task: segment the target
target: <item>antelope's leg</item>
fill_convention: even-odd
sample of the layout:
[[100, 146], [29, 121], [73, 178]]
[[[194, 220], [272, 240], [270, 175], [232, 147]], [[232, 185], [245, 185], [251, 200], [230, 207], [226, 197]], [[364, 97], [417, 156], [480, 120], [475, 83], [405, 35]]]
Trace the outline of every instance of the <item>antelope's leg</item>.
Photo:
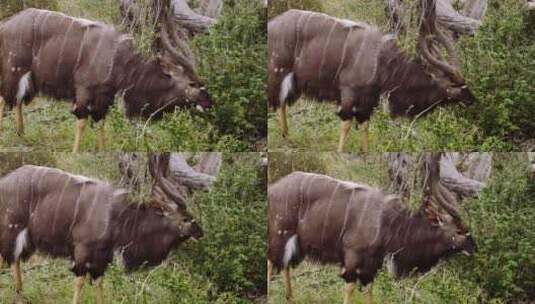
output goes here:
[[292, 294], [291, 281], [291, 277], [290, 270], [289, 266], [288, 266], [284, 268], [285, 285], [286, 295], [286, 300], [289, 302], [291, 302], [293, 297]]
[[74, 281], [74, 289], [73, 304], [79, 304], [80, 302], [81, 295], [82, 289], [84, 285], [85, 281], [85, 275], [83, 276], [77, 276]]
[[86, 119], [78, 119], [76, 123], [75, 139], [72, 153], [77, 153], [79, 150], [80, 145], [82, 136], [85, 128], [86, 123]]
[[20, 268], [20, 260], [18, 260], [12, 265], [12, 269], [15, 282], [15, 286], [17, 294], [21, 294], [22, 290], [22, 276]]
[[103, 286], [103, 277], [101, 276], [95, 280], [96, 301], [96, 304], [102, 304], [104, 303]]
[[338, 148], [337, 152], [343, 152], [343, 148], [346, 142], [351, 129], [351, 126], [352, 120], [345, 120], [341, 122], [340, 136]]
[[360, 125], [362, 140], [361, 145], [362, 143], [362, 152], [367, 153], [368, 151], [368, 146], [369, 142], [368, 137], [369, 125], [369, 121], [365, 121]]
[[352, 302], [352, 298], [353, 292], [356, 286], [356, 283], [354, 282], [348, 282], [350, 283], [346, 283], [344, 290], [344, 304], [349, 304]]
[[279, 122], [280, 124], [282, 137], [288, 137], [288, 130], [287, 111], [287, 106], [285, 103], [281, 105], [277, 110], [279, 117]]
[[267, 263], [267, 291], [269, 294], [270, 283], [272, 275], [273, 265], [273, 264], [268, 258]]
[[17, 135], [22, 136], [24, 133], [23, 119], [22, 108], [22, 101], [20, 102], [18, 102], [15, 107], [16, 113], [16, 131]]
[[366, 293], [365, 302], [367, 304], [371, 304], [373, 303], [372, 290], [372, 285], [371, 282], [368, 286]]
[[3, 124], [3, 117], [4, 113], [5, 103], [4, 99], [0, 96], [0, 131], [1, 131]]
[[105, 150], [106, 137], [105, 128], [105, 121], [104, 119], [99, 122], [98, 126], [97, 145], [97, 149], [100, 153], [101, 152]]

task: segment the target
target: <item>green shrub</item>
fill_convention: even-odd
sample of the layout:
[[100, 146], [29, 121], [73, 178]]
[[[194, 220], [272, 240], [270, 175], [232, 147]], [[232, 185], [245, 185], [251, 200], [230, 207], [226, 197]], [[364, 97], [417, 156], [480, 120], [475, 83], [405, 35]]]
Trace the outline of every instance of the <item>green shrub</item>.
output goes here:
[[238, 139], [252, 142], [261, 137], [265, 137], [267, 133], [266, 115], [267, 111], [265, 94], [267, 33], [265, 12], [261, 5], [260, 1], [234, 0], [225, 1], [224, 11], [217, 23], [211, 30], [209, 35], [201, 36], [195, 39], [194, 44], [200, 60], [200, 72], [204, 79], [207, 87], [216, 104], [211, 112], [213, 113], [212, 122], [222, 134], [231, 134]]
[[192, 272], [204, 275], [213, 285], [210, 293], [213, 301], [223, 303], [234, 303], [236, 298], [243, 298], [240, 303], [246, 298], [265, 294], [266, 282], [265, 252], [266, 248], [266, 189], [259, 174], [264, 174], [258, 170], [259, 154], [253, 153], [241, 153], [237, 154], [225, 154], [225, 160], [214, 188], [208, 193], [197, 194], [194, 200], [201, 216], [201, 225], [205, 233], [204, 238], [198, 243], [189, 243], [177, 253], [177, 260], [184, 261]]
[[478, 103], [468, 111], [467, 119], [481, 128], [484, 133], [484, 137], [492, 136], [497, 138], [518, 139], [523, 140], [535, 137], [535, 109], [534, 105], [535, 99], [535, 76], [533, 72], [535, 68], [535, 42], [533, 34], [529, 29], [533, 24], [534, 14], [526, 11], [522, 2], [514, 0], [489, 1], [489, 8], [483, 24], [475, 37], [465, 37], [460, 42], [459, 49], [464, 60], [464, 74], [470, 86], [479, 99]]
[[533, 203], [535, 199], [535, 186], [532, 180], [528, 180], [527, 160], [524, 154], [504, 154], [495, 156], [493, 164], [495, 173], [492, 180], [482, 193], [480, 199], [466, 202], [473, 233], [478, 245], [478, 251], [475, 257], [475, 261], [468, 266], [471, 270], [466, 273], [469, 278], [475, 281], [493, 298], [499, 298], [507, 302], [520, 302], [535, 298], [535, 209]]

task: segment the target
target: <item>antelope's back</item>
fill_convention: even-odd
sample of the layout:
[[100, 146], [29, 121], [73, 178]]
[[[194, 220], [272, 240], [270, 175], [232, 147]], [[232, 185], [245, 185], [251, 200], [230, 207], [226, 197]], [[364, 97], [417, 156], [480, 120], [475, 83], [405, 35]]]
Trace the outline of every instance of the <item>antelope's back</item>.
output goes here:
[[362, 184], [335, 179], [325, 175], [300, 172], [295, 172], [278, 181], [270, 191], [269, 198], [270, 235], [292, 235], [296, 233], [299, 237], [300, 247], [312, 249], [309, 254], [325, 262], [338, 260], [340, 252], [344, 246], [356, 247], [355, 249], [365, 248], [380, 240], [380, 233], [382, 216], [385, 206], [385, 195], [378, 189]]
[[[328, 85], [338, 85], [337, 80], [355, 87], [369, 85], [374, 81], [376, 76], [379, 53], [384, 42], [383, 34], [375, 27], [365, 23], [335, 18], [322, 13], [297, 10], [290, 10], [271, 20], [268, 26], [268, 44], [270, 60], [270, 72], [283, 70], [292, 70], [296, 75], [297, 81], [302, 86], [306, 83], [307, 87], [318, 88]], [[308, 92], [315, 95], [320, 95], [321, 90]]]
[[15, 170], [0, 180], [0, 202], [3, 222], [2, 229], [11, 224], [16, 223], [28, 229], [33, 243], [38, 249], [56, 256], [66, 256], [71, 255], [72, 243], [65, 241], [80, 242], [86, 242], [105, 237], [109, 237], [108, 232], [114, 189], [105, 183], [51, 168], [27, 165]]
[[105, 24], [84, 19], [71, 17], [58, 12], [36, 9], [27, 9], [8, 19], [2, 26], [3, 30], [0, 36], [1, 53], [3, 60], [3, 74], [13, 70], [21, 75], [31, 69], [33, 80], [39, 90], [45, 93], [58, 98], [74, 98], [74, 83], [83, 83], [88, 86], [102, 83], [104, 81], [111, 78], [114, 57], [120, 42], [127, 39], [126, 35], [122, 35], [112, 27]]

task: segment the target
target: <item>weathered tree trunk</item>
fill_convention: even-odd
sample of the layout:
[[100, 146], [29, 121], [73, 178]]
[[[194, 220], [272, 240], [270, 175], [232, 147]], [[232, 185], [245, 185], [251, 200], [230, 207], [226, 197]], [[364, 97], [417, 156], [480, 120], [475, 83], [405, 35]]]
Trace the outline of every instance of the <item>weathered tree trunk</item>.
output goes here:
[[187, 163], [183, 155], [179, 153], [172, 153], [170, 157], [169, 163], [170, 177], [179, 184], [186, 187], [190, 190], [194, 190], [198, 189], [202, 190], [206, 190], [210, 189], [215, 180], [220, 168], [222, 159], [221, 157], [221, 153], [215, 153], [202, 153], [199, 163], [193, 168]]
[[186, 0], [154, 1], [149, 8], [147, 4], [134, 0], [121, 0], [120, 5], [121, 14], [127, 24], [135, 25], [141, 23], [137, 18], [146, 18], [147, 14], [146, 10], [151, 10], [155, 14], [170, 9], [174, 20], [181, 29], [186, 31], [193, 36], [200, 33], [206, 33], [216, 23], [217, 19], [221, 14], [223, 6], [223, 0], [202, 0], [198, 9], [192, 9]]
[[[459, 12], [453, 8], [452, 0], [436, 0], [436, 7], [437, 21], [446, 28], [458, 35], [473, 35], [481, 25], [481, 21], [486, 12], [487, 6], [487, 0], [468, 0], [462, 1], [462, 8]], [[403, 27], [402, 21], [404, 15], [408, 13], [409, 10], [403, 0], [385, 0], [388, 16], [389, 14], [391, 22], [391, 27], [394, 32], [399, 32]]]
[[223, 8], [223, 4], [222, 0], [201, 0], [200, 4], [198, 9], [197, 9], [200, 14], [210, 18], [217, 19], [221, 14]]
[[222, 157], [221, 153], [201, 153], [193, 156], [198, 156], [198, 163], [192, 168], [186, 160], [186, 155], [181, 153], [150, 154], [148, 158], [143, 155], [135, 153], [123, 153], [119, 155], [119, 168], [121, 175], [121, 185], [127, 189], [137, 191], [143, 186], [152, 185], [151, 191], [153, 195], [161, 200], [168, 200], [170, 199], [153, 179], [149, 173], [149, 168], [152, 167], [160, 171], [162, 176], [169, 187], [176, 191], [178, 196], [183, 200], [187, 201], [190, 194], [195, 191], [200, 190], [209, 190], [215, 181], [221, 167]]
[[411, 174], [410, 170], [413, 162], [412, 158], [409, 154], [405, 153], [395, 152], [397, 153], [385, 153], [385, 157], [389, 164], [388, 172], [392, 183], [392, 190], [397, 193], [410, 200], [411, 180]]
[[423, 185], [425, 194], [433, 197], [437, 204], [444, 205], [454, 213], [458, 212], [458, 201], [467, 197], [477, 197], [483, 188], [490, 175], [492, 161], [492, 157], [490, 153], [427, 153], [423, 154], [420, 162], [406, 153], [387, 153], [385, 156], [389, 165], [389, 174], [395, 189], [397, 189], [399, 194], [408, 197], [413, 186], [414, 174], [422, 174]]
[[218, 17], [220, 16], [223, 5], [222, 0], [207, 0], [201, 1], [199, 9], [195, 10], [191, 9], [186, 0], [172, 0], [171, 4], [175, 19], [178, 24], [189, 31], [193, 35], [206, 32], [214, 25]]
[[[491, 158], [489, 153], [466, 154], [466, 160], [461, 153], [444, 153], [440, 162], [440, 177], [443, 184], [451, 191], [455, 193], [462, 198], [467, 197], [473, 197], [477, 196], [485, 185], [483, 182], [487, 180], [490, 174], [491, 166], [490, 168]], [[458, 167], [468, 166], [463, 173], [459, 172], [456, 166], [460, 160], [465, 164]]]

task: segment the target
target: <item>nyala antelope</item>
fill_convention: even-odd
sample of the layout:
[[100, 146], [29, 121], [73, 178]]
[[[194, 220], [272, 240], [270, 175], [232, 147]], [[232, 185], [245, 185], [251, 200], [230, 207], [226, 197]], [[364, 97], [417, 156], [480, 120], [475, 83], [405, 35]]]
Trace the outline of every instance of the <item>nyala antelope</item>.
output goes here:
[[11, 266], [17, 295], [22, 295], [21, 261], [25, 261], [37, 251], [50, 256], [67, 258], [72, 261], [71, 271], [75, 274], [73, 304], [80, 303], [82, 289], [87, 275], [93, 280], [96, 291], [96, 303], [103, 304], [103, 277], [107, 267], [112, 261], [114, 254], [120, 257], [127, 271], [135, 270], [143, 266], [153, 266], [162, 262], [172, 250], [188, 239], [200, 239], [203, 235], [203, 231], [187, 208], [177, 191], [158, 168], [151, 168], [151, 172], [156, 181], [151, 204], [139, 204], [129, 201], [126, 190], [101, 181], [67, 173], [53, 168], [25, 165], [13, 171], [0, 179], [0, 254], [4, 261]]
[[[353, 119], [362, 127], [362, 149], [365, 153], [368, 149], [368, 122], [382, 95], [389, 95], [390, 112], [394, 116], [404, 116], [412, 117], [426, 113], [435, 106], [461, 102], [466, 105], [474, 103], [476, 99], [467, 86], [457, 66], [442, 59], [430, 49], [425, 32], [421, 32], [418, 43], [418, 49], [424, 61], [420, 58], [412, 60], [398, 47], [394, 36], [381, 33], [376, 27], [364, 23], [338, 19], [321, 13], [297, 10], [290, 10], [270, 20], [268, 24], [268, 99], [270, 106], [278, 112], [282, 135], [288, 137], [287, 106], [292, 104], [303, 94], [318, 100], [334, 100], [338, 105], [337, 115], [342, 119], [338, 151], [342, 151], [348, 137]], [[439, 37], [452, 53], [454, 48], [442, 32], [436, 31]]]
[[195, 69], [193, 59], [178, 52], [174, 46], [178, 38], [171, 32], [172, 28], [162, 25], [160, 36], [162, 48], [166, 51], [155, 59], [147, 59], [136, 53], [132, 45], [132, 38], [128, 35], [118, 32], [114, 27], [101, 23], [79, 18], [75, 18], [56, 12], [31, 8], [18, 13], [0, 24], [0, 125], [5, 103], [10, 108], [15, 107], [16, 130], [18, 135], [22, 135], [24, 131], [22, 108], [23, 103], [29, 103], [39, 92], [57, 99], [72, 100], [72, 112], [77, 119], [73, 152], [78, 152], [88, 116], [98, 123], [99, 132], [98, 143], [100, 149], [104, 148], [104, 119], [117, 94], [124, 94], [126, 113], [127, 117], [140, 117], [153, 120], [161, 118], [164, 112], [174, 111], [176, 107], [185, 108], [191, 107], [203, 111], [207, 108], [211, 107], [213, 103]]
[[[368, 185], [339, 180], [324, 175], [301, 172], [295, 172], [284, 177], [268, 188], [268, 283], [271, 279], [273, 268], [283, 271], [287, 299], [292, 300], [290, 268], [297, 265], [306, 257], [323, 264], [337, 264], [341, 266], [340, 276], [346, 283], [344, 294], [344, 304], [352, 303], [352, 295], [358, 280], [364, 287], [372, 282], [385, 259], [396, 276], [406, 276], [414, 271], [425, 272], [442, 260], [460, 252], [470, 255], [474, 252], [476, 245], [470, 234], [457, 217], [448, 214], [425, 198], [418, 212], [414, 213], [403, 207], [398, 198]], [[367, 302], [372, 303], [371, 284], [368, 288]]]

